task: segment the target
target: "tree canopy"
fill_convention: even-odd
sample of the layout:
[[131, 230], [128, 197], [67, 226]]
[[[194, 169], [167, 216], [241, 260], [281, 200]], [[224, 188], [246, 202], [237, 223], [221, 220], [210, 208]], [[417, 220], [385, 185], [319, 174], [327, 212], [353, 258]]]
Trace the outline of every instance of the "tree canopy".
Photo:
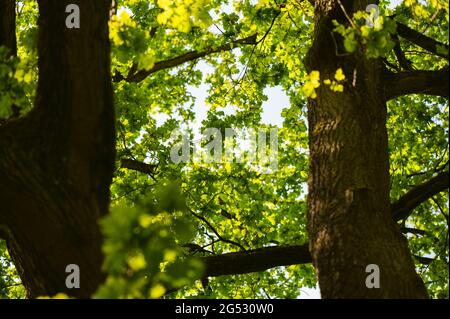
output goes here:
[[[302, 289], [317, 287], [317, 279], [308, 246], [308, 208], [309, 146], [308, 101], [315, 100], [324, 86], [339, 95], [359, 76], [336, 67], [330, 76], [305, 67], [315, 30], [314, 1], [290, 0], [156, 0], [115, 0], [111, 8], [109, 30], [111, 46], [111, 69], [116, 117], [116, 168], [111, 186], [110, 213], [100, 220], [103, 242], [105, 281], [93, 296], [103, 298], [294, 298], [302, 295]], [[380, 0], [376, 9], [349, 14], [347, 23], [335, 20], [329, 50], [339, 56], [349, 56], [359, 52], [369, 59], [381, 61], [386, 75], [387, 117], [391, 209], [393, 218], [406, 238], [418, 272], [432, 298], [448, 298], [448, 153], [448, 44], [449, 6], [446, 0], [412, 0], [398, 1]], [[20, 0], [16, 2], [16, 19], [17, 55], [0, 46], [0, 127], [12, 119], [25, 117], [33, 110], [39, 76], [38, 59], [38, 1]], [[225, 129], [278, 129], [277, 169], [266, 172], [253, 162], [212, 162], [196, 160], [192, 157], [186, 162], [174, 163], [170, 154], [179, 141], [173, 134], [180, 128], [189, 135], [189, 150], [205, 145], [208, 141], [199, 139], [199, 133], [208, 128], [217, 128], [222, 134], [226, 149]], [[0, 242], [0, 298], [25, 298], [25, 291], [4, 242]], [[262, 123], [263, 105], [268, 99], [267, 88], [276, 87], [288, 96], [290, 103], [282, 106], [282, 127]], [[194, 88], [207, 89], [204, 120], [198, 124], [198, 100]], [[247, 144], [234, 147], [241, 152], [248, 150]]]

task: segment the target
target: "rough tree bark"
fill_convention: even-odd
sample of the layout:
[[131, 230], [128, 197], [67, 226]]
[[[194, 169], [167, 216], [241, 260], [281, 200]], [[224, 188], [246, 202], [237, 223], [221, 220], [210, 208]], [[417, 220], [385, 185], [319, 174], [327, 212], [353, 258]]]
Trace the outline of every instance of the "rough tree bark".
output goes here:
[[[319, 70], [322, 79], [332, 79], [337, 69], [342, 68], [348, 79], [343, 93], [334, 92], [324, 85], [317, 89], [318, 98], [309, 100], [310, 162], [308, 217], [311, 255], [317, 274], [323, 298], [427, 298], [426, 289], [415, 271], [413, 261], [405, 240], [391, 217], [389, 199], [389, 173], [388, 140], [386, 125], [386, 100], [383, 81], [383, 67], [379, 60], [365, 58], [363, 53], [337, 56], [336, 51], [341, 52], [345, 51], [339, 38], [335, 50], [331, 33], [333, 19], [345, 24], [350, 24], [346, 16], [359, 10], [363, 10], [374, 1], [334, 0], [312, 0], [315, 8], [315, 29], [312, 46], [305, 60], [308, 71]], [[366, 288], [366, 267], [370, 264], [377, 264], [380, 270], [380, 289], [370, 289]]]
[[16, 19], [15, 10], [15, 1], [7, 0], [0, 0], [0, 45], [2, 45], [9, 49], [9, 55], [15, 55], [17, 51], [16, 40], [16, 36], [15, 32], [10, 32], [15, 29], [15, 23]]
[[[110, 51], [108, 35], [108, 24], [110, 0], [41, 0], [39, 4], [39, 80], [35, 107], [26, 117], [10, 121], [0, 128], [0, 223], [3, 237], [7, 240], [9, 250], [30, 297], [65, 292], [72, 296], [84, 298], [90, 296], [104, 279], [102, 272], [101, 236], [97, 220], [108, 211], [110, 184], [114, 167], [115, 147], [115, 136], [113, 103], [110, 70]], [[68, 290], [65, 284], [66, 276], [65, 269], [68, 264], [78, 264], [81, 274], [81, 288]], [[78, 4], [81, 14], [81, 29], [66, 29], [67, 4]], [[15, 33], [9, 24], [9, 31], [2, 30], [2, 34]], [[14, 0], [1, 0], [14, 6]]]

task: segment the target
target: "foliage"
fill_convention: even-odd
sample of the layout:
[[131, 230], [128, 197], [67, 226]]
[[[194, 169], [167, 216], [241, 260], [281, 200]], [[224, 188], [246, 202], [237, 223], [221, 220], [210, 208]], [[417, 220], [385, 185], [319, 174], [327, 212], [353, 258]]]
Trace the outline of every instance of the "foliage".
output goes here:
[[169, 184], [155, 191], [154, 197], [150, 197], [135, 207], [129, 208], [119, 205], [113, 208], [111, 213], [102, 223], [103, 231], [105, 235], [104, 252], [106, 257], [104, 265], [105, 270], [109, 275], [105, 283], [94, 297], [103, 298], [158, 298], [162, 296], [168, 291], [182, 287], [191, 283], [193, 279], [201, 277], [202, 265], [197, 259], [184, 256], [181, 246], [191, 240], [194, 235], [194, 225], [185, 218], [186, 206], [178, 187], [174, 184]]
[[383, 57], [394, 48], [394, 42], [391, 38], [391, 34], [395, 34], [396, 30], [396, 26], [395, 22], [388, 18], [381, 16], [375, 19], [372, 26], [367, 23], [369, 17], [368, 13], [360, 11], [354, 14], [352, 23], [347, 27], [335, 21], [333, 21], [336, 27], [334, 31], [344, 37], [344, 47], [347, 53], [354, 53], [359, 47], [365, 54], [369, 58], [374, 58]]
[[0, 241], [0, 299], [9, 298], [22, 298], [25, 296], [25, 292], [23, 286], [22, 286], [16, 270], [10, 258], [6, 248], [6, 244], [4, 241]]
[[[172, 68], [153, 73], [138, 83], [129, 83], [124, 80], [114, 83], [117, 118], [117, 168], [121, 159], [133, 159], [154, 166], [153, 175], [123, 168], [117, 169], [111, 189], [111, 214], [103, 221], [105, 265], [109, 277], [94, 297], [189, 298], [293, 298], [301, 296], [301, 288], [316, 286], [314, 270], [310, 265], [281, 267], [258, 273], [211, 278], [208, 282], [193, 281], [201, 276], [202, 266], [183, 245], [196, 244], [212, 255], [274, 245], [304, 244], [307, 240], [306, 219], [306, 184], [308, 176], [308, 133], [305, 115], [307, 98], [316, 98], [316, 87], [326, 85], [335, 91], [342, 92], [346, 78], [339, 68], [332, 79], [321, 78], [319, 71], [306, 72], [302, 62], [311, 43], [314, 11], [309, 2], [292, 0], [228, 1], [222, 0], [180, 1], [118, 0], [118, 13], [110, 21], [112, 49], [112, 73], [126, 76], [139, 69], [151, 70], [157, 62], [172, 59], [188, 52], [203, 52], [258, 34], [254, 44], [233, 44], [231, 50], [223, 50]], [[442, 98], [422, 95], [408, 95], [388, 102], [388, 126], [391, 167], [391, 197], [393, 201], [440, 170], [448, 168], [448, 101]], [[271, 174], [261, 174], [248, 163], [174, 163], [170, 161], [171, 135], [175, 129], [186, 128], [194, 137], [204, 127], [232, 128], [271, 127], [262, 122], [263, 104], [267, 99], [265, 88], [280, 87], [288, 96], [291, 102], [282, 110], [283, 124], [279, 129], [279, 155], [278, 170]], [[382, 58], [389, 63], [388, 68], [399, 67], [393, 50], [396, 28], [391, 16], [434, 39], [447, 43], [449, 8], [446, 0], [406, 0], [392, 10], [387, 1], [380, 1], [381, 15], [372, 29], [365, 24], [368, 13], [362, 12], [355, 15], [349, 27], [335, 22], [334, 37], [344, 36], [345, 51], [339, 54], [363, 53], [368, 58]], [[405, 221], [403, 226], [425, 230], [425, 235], [407, 234], [412, 254], [435, 259], [430, 265], [416, 265], [432, 296], [436, 298], [448, 298], [448, 191], [425, 202]], [[35, 1], [19, 1], [18, 24], [19, 54], [16, 60], [0, 61], [0, 118], [10, 116], [12, 104], [18, 105], [24, 114], [30, 109], [37, 79], [35, 42], [37, 9]], [[400, 44], [408, 60], [418, 69], [439, 69], [449, 64], [447, 60], [431, 55], [401, 38]], [[0, 297], [23, 297], [23, 289], [8, 286], [19, 281], [2, 243], [0, 247]], [[206, 97], [195, 95], [199, 88], [208, 92]], [[200, 113], [207, 113], [202, 123], [195, 121]], [[178, 181], [177, 188], [168, 181]], [[330, 43], [330, 50], [337, 49]]]

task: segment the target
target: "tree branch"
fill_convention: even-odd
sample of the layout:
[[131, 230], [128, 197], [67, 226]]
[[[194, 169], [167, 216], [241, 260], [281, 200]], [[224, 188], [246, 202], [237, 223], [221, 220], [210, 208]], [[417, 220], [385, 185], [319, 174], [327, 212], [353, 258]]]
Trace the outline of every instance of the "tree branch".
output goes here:
[[410, 216], [413, 210], [422, 203], [438, 193], [448, 189], [449, 187], [449, 171], [441, 173], [427, 181], [417, 186], [416, 186], [404, 195], [397, 201], [391, 204], [391, 209], [392, 215], [395, 221], [403, 220]]
[[[438, 56], [448, 59], [449, 57], [448, 50], [449, 52], [449, 46], [443, 43], [441, 43], [433, 39], [428, 37], [421, 33], [397, 21], [397, 31], [398, 35], [402, 37], [422, 48]], [[445, 53], [438, 49], [439, 46], [444, 49], [448, 52]]]
[[135, 83], [143, 81], [147, 77], [152, 74], [161, 70], [171, 68], [185, 63], [191, 61], [199, 59], [212, 54], [231, 50], [237, 47], [237, 45], [253, 45], [257, 44], [256, 37], [258, 36], [255, 34], [248, 37], [242, 39], [236, 40], [218, 47], [210, 47], [203, 51], [193, 51], [186, 53], [174, 58], [158, 62], [149, 70], [140, 70], [136, 72], [131, 72], [126, 78], [122, 75], [118, 73], [114, 76], [114, 81], [118, 82], [122, 80]]
[[435, 259], [426, 257], [418, 256], [419, 255], [414, 255], [414, 260], [415, 258], [417, 262], [421, 264], [425, 264], [428, 265], [432, 263], [432, 262], [436, 260]]
[[121, 162], [121, 168], [124, 168], [136, 171], [147, 174], [151, 176], [153, 176], [156, 171], [158, 165], [148, 164], [139, 161], [128, 159], [122, 159]]
[[225, 238], [218, 233], [218, 232], [207, 219], [200, 215], [194, 212], [193, 210], [189, 209], [189, 210], [193, 216], [200, 220], [208, 226], [218, 238], [220, 241], [239, 247], [241, 250], [246, 251], [246, 248], [242, 245], [239, 243], [229, 239]]
[[400, 67], [404, 69], [405, 70], [409, 70], [409, 71], [413, 70], [411, 63], [406, 57], [405, 54], [402, 49], [401, 46], [398, 36], [399, 35], [394, 35], [393, 38], [395, 42], [394, 51], [395, 54], [399, 63]]
[[424, 94], [440, 96], [448, 98], [449, 96], [449, 71], [448, 66], [440, 70], [434, 71], [422, 71], [424, 70], [407, 71], [396, 73], [389, 72], [385, 78], [385, 85], [386, 98], [389, 100], [401, 96], [411, 94]]
[[293, 246], [280, 246], [261, 248], [242, 252], [230, 253], [214, 256], [202, 257], [199, 259], [203, 261], [206, 268], [204, 276], [209, 277], [227, 275], [242, 274], [254, 272], [260, 272], [274, 267], [310, 263], [311, 261], [311, 256], [308, 248], [308, 244]]

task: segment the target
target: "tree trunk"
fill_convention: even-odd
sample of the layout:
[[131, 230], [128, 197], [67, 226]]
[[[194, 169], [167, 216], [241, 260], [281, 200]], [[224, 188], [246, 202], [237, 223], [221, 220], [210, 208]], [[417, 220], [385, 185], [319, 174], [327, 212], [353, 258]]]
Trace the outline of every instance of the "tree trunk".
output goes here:
[[[25, 118], [10, 121], [0, 128], [0, 229], [7, 240], [9, 249], [29, 296], [52, 295], [61, 292], [80, 298], [89, 298], [104, 279], [102, 272], [101, 236], [97, 220], [108, 211], [110, 185], [114, 168], [115, 146], [114, 114], [110, 70], [110, 52], [108, 34], [108, 24], [110, 0], [39, 0], [39, 81], [35, 107]], [[81, 14], [81, 29], [66, 29], [67, 4], [78, 4]], [[66, 267], [71, 263], [80, 267], [80, 289], [70, 289], [66, 288]]]
[[16, 55], [17, 49], [16, 44], [15, 23], [16, 19], [15, 12], [15, 1], [9, 0], [0, 0], [0, 46], [4, 46], [8, 48], [10, 55]]
[[[342, 67], [347, 79], [343, 93], [334, 92], [322, 84], [317, 90], [317, 99], [309, 99], [310, 171], [308, 207], [308, 224], [311, 254], [318, 277], [322, 298], [426, 298], [427, 294], [423, 284], [415, 271], [413, 261], [406, 242], [391, 215], [389, 196], [389, 164], [386, 119], [387, 114], [385, 93], [381, 81], [384, 68], [379, 60], [365, 58], [362, 52], [349, 55], [339, 55], [335, 53], [344, 51], [342, 44], [338, 38], [336, 49], [331, 33], [333, 19], [348, 25], [348, 20], [338, 2], [341, 2], [350, 17], [354, 11], [364, 10], [372, 1], [335, 0], [331, 1], [317, 0], [315, 4], [315, 31], [312, 46], [305, 61], [308, 71], [319, 70], [322, 79], [333, 79], [337, 69]], [[380, 272], [380, 288], [370, 288], [366, 287], [366, 267], [371, 264], [378, 264]]]

